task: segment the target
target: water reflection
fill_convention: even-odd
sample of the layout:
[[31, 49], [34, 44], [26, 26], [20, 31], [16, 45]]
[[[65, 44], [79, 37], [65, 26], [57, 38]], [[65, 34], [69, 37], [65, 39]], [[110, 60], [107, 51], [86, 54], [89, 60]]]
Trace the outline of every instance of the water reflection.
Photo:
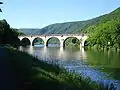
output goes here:
[[30, 46], [28, 50], [30, 51], [27, 51], [31, 54], [34, 54], [33, 51], [34, 53], [33, 46]]
[[28, 52], [28, 53], [38, 57], [39, 59], [47, 61], [53, 61], [58, 64], [66, 68], [66, 69], [76, 71], [76, 72], [81, 74], [86, 77], [90, 77], [93, 80], [101, 83], [109, 84], [114, 82], [114, 83], [118, 82], [119, 84], [120, 76], [120, 62], [119, 57], [120, 59], [120, 53], [113, 52], [111, 51], [107, 52], [91, 51], [85, 51], [83, 48], [80, 50], [76, 48], [76, 49], [65, 48], [52, 46], [52, 47], [35, 46], [31, 47], [33, 46], [28, 47], [30, 46], [26, 47], [20, 47], [19, 50], [23, 51]]
[[98, 69], [103, 72], [105, 72], [109, 75], [108, 76], [113, 78], [117, 80], [120, 80], [120, 71], [119, 73], [120, 69], [120, 58], [119, 60], [120, 56], [120, 53], [119, 52], [115, 52], [111, 51], [105, 52], [87, 51], [87, 54], [88, 60], [87, 60], [89, 65], [94, 67]]
[[64, 50], [63, 52], [64, 48], [62, 47], [61, 46], [58, 54], [58, 58], [59, 56], [61, 60], [64, 58], [62, 58], [64, 55]]

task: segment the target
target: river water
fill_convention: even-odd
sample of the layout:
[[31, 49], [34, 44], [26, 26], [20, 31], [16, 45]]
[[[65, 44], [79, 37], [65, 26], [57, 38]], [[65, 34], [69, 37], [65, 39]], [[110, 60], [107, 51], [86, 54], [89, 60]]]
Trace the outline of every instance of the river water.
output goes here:
[[49, 62], [55, 63], [67, 69], [68, 70], [73, 71], [85, 77], [85, 78], [89, 77], [90, 78], [98, 83], [103, 84], [106, 88], [106, 86], [110, 87], [111, 84], [114, 84], [114, 88], [115, 87], [117, 88], [114, 90], [120, 90], [120, 54], [119, 52], [107, 51], [90, 51], [86, 51], [82, 48], [81, 50], [77, 48], [66, 48], [64, 49], [59, 47], [55, 45], [49, 45], [49, 47], [44, 47], [41, 45], [38, 45], [34, 46], [30, 46], [24, 47], [20, 46], [19, 49], [19, 50], [27, 52], [32, 55], [39, 58], [41, 60], [43, 60]]

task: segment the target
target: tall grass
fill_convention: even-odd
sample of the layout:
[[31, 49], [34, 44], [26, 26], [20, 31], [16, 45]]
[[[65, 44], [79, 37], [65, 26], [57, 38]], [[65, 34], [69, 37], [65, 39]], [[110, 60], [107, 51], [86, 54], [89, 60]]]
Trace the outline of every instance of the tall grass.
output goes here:
[[22, 90], [104, 90], [102, 86], [100, 86], [95, 83], [91, 82], [91, 80], [89, 79], [85, 79], [82, 77], [78, 75], [71, 72], [66, 71], [64, 68], [60, 68], [59, 66], [51, 64], [49, 64], [43, 61], [41, 61], [34, 57], [24, 52], [19, 51], [11, 49], [6, 48], [7, 56], [8, 57], [10, 66], [12, 71], [14, 71], [18, 84], [21, 89]]

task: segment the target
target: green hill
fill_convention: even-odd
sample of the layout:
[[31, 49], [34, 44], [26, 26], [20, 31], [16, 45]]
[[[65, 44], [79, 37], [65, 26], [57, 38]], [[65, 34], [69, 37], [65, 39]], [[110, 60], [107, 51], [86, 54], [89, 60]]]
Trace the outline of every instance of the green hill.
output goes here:
[[91, 47], [104, 50], [104, 49], [108, 49], [106, 50], [110, 49], [108, 48], [116, 50], [118, 49], [119, 51], [120, 47], [120, 8], [117, 9], [110, 13], [103, 16], [101, 16], [101, 18], [98, 24], [97, 25], [93, 25], [89, 26], [85, 31], [84, 29], [84, 32], [89, 33], [89, 37], [87, 41], [88, 41], [88, 45]]
[[99, 17], [94, 18], [89, 20], [83, 21], [70, 22], [62, 23], [58, 23], [49, 25], [41, 29], [33, 29], [29, 28], [19, 29], [20, 31], [26, 34], [67, 34], [76, 33], [80, 33], [82, 32], [87, 33], [92, 32], [88, 30], [89, 26], [97, 26], [99, 24], [104, 23], [106, 22], [114, 19], [115, 20], [120, 19], [120, 8], [117, 8], [117, 9], [110, 13], [103, 15]]

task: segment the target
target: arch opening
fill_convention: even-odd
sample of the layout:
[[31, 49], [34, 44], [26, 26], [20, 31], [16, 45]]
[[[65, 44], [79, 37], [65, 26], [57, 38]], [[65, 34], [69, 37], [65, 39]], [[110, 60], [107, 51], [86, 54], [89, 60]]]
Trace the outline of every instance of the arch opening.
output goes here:
[[52, 37], [48, 39], [46, 43], [46, 46], [51, 47], [60, 47], [60, 40], [59, 39], [55, 37]]
[[84, 47], [88, 46], [88, 41], [86, 39], [84, 42]]
[[79, 48], [80, 48], [81, 39], [80, 41], [78, 38], [74, 37], [69, 37], [65, 39], [63, 43], [63, 47], [66, 48], [64, 47], [74, 48], [72, 47]]
[[27, 46], [31, 44], [30, 40], [27, 38], [23, 38], [21, 41], [21, 46]]
[[42, 39], [38, 37], [34, 39], [32, 43], [32, 46], [44, 46], [44, 42], [43, 39]]
[[87, 50], [88, 48], [88, 44], [89, 44], [87, 40], [85, 40], [84, 43], [84, 49]]

